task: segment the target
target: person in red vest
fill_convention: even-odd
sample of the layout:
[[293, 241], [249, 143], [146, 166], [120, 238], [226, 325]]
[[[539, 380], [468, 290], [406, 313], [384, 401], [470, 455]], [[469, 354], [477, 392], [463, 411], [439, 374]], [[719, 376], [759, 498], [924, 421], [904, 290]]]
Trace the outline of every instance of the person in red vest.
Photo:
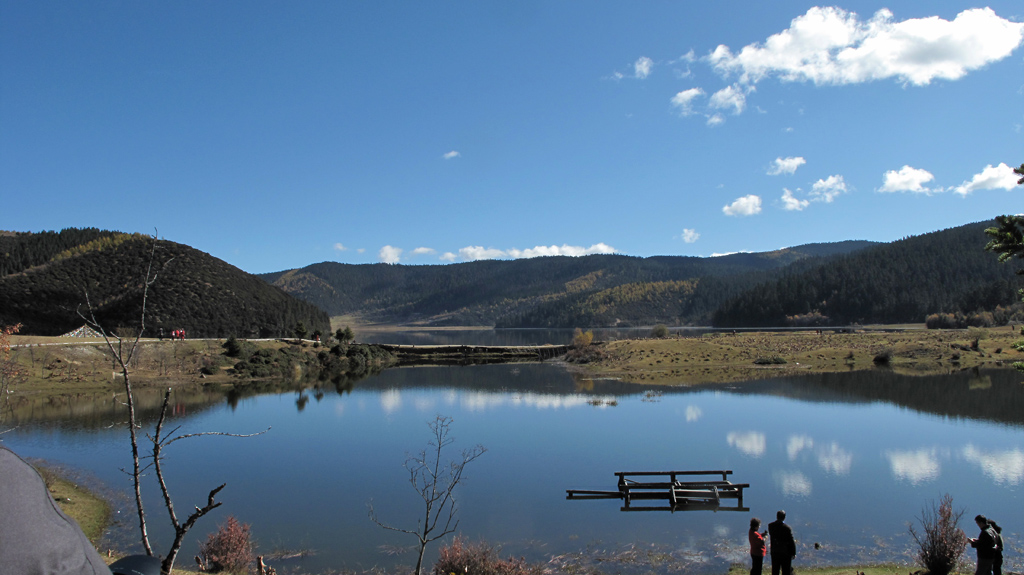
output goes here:
[[748, 534], [748, 538], [750, 545], [750, 552], [752, 563], [750, 575], [762, 575], [763, 560], [766, 554], [766, 546], [764, 538], [768, 531], [758, 532], [762, 522], [757, 518], [750, 519], [750, 528]]

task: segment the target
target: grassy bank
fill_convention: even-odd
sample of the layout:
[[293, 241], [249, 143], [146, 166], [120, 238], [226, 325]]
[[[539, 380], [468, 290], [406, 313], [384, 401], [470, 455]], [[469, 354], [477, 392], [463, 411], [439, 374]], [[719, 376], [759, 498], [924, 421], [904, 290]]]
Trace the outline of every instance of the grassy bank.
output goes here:
[[1024, 361], [1024, 354], [1014, 349], [1013, 344], [1022, 338], [1018, 332], [1008, 327], [984, 329], [954, 330], [864, 330], [850, 333], [780, 332], [713, 333], [695, 337], [616, 341], [598, 345], [591, 355], [593, 360], [579, 367], [584, 373], [596, 377], [610, 377], [634, 383], [677, 385], [705, 383], [722, 383], [782, 376], [787, 374], [841, 372], [882, 368], [905, 374], [918, 375], [951, 373], [965, 369], [1010, 367], [1014, 362]]
[[62, 510], [66, 514], [77, 522], [85, 534], [94, 545], [98, 544], [110, 520], [111, 512], [111, 507], [108, 502], [85, 487], [64, 476], [58, 470], [36, 465], [37, 469], [43, 477], [49, 491]]

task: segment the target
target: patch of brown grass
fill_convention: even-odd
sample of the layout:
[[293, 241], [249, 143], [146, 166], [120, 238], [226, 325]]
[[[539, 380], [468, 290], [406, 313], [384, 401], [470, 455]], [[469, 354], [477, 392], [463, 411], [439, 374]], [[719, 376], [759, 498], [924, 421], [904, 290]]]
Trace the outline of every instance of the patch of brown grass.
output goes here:
[[[644, 383], [685, 384], [728, 382], [780, 376], [788, 373], [841, 372], [875, 368], [874, 357], [891, 352], [888, 368], [905, 374], [932, 374], [977, 367], [1009, 367], [1013, 362], [1024, 360], [1024, 354], [1013, 349], [1012, 344], [1021, 337], [1008, 328], [989, 329], [987, 337], [978, 341], [978, 349], [972, 349], [977, 334], [964, 330], [866, 330], [849, 333], [803, 331], [797, 332], [754, 332], [706, 334], [700, 337], [647, 340], [622, 340], [604, 344], [605, 358], [584, 368], [588, 374]], [[755, 360], [766, 357], [782, 357], [786, 364], [756, 365]]]

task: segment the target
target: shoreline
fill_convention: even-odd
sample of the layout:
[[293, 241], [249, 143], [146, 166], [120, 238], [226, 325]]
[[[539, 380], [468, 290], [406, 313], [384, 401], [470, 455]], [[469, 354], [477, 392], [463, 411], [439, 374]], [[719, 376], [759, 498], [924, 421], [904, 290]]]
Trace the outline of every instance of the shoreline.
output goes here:
[[[547, 358], [543, 361], [560, 361], [580, 377], [609, 378], [634, 384], [683, 385], [726, 383], [812, 373], [834, 373], [880, 369], [908, 375], [950, 374], [973, 369], [1011, 369], [1014, 363], [1024, 361], [1024, 354], [1013, 346], [1023, 338], [1009, 326], [960, 330], [931, 330], [892, 326], [872, 326], [852, 332], [803, 330], [785, 331], [722, 331], [692, 335], [679, 331], [666, 338], [628, 339], [594, 343], [558, 359]], [[45, 395], [55, 396], [124, 390], [120, 375], [112, 366], [103, 340], [13, 335], [10, 343], [28, 377], [11, 388], [10, 398]], [[242, 379], [226, 371], [236, 361], [226, 356], [222, 339], [199, 339], [180, 341], [148, 339], [141, 341], [141, 359], [131, 374], [135, 388], [243, 385], [261, 380]], [[330, 346], [306, 340], [270, 339], [248, 341], [260, 348], [291, 348], [314, 355]], [[453, 356], [472, 350], [515, 346], [437, 346], [439, 363], [450, 363]], [[383, 348], [428, 348], [432, 346], [400, 346], [369, 344]], [[211, 373], [203, 373], [204, 362], [221, 366]], [[499, 353], [480, 360], [504, 361]], [[523, 361], [509, 352], [507, 361]], [[417, 363], [430, 363], [430, 353]], [[475, 363], [468, 354], [462, 363]], [[404, 331], [391, 325], [394, 332]]]

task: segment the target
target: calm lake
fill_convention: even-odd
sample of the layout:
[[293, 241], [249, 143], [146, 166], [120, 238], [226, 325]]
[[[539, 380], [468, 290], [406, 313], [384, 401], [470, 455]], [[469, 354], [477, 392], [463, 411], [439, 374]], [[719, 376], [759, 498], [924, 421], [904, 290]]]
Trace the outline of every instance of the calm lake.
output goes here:
[[[974, 537], [973, 515], [983, 513], [1000, 521], [1007, 541], [1005, 569], [1020, 571], [1024, 468], [1024, 376], [1009, 370], [911, 378], [881, 371], [767, 380], [720, 387], [654, 388], [578, 378], [554, 363], [389, 369], [343, 390], [329, 388], [229, 398], [185, 390], [176, 393], [173, 423], [184, 433], [204, 431], [243, 433], [272, 429], [257, 438], [204, 437], [178, 442], [167, 450], [168, 481], [180, 511], [205, 502], [207, 492], [224, 481], [223, 506], [198, 524], [179, 560], [189, 565], [200, 540], [230, 514], [251, 525], [263, 553], [308, 550], [312, 554], [276, 563], [280, 567], [308, 572], [388, 568], [415, 563], [415, 553], [395, 554], [416, 540], [375, 526], [367, 516], [371, 501], [382, 521], [413, 530], [424, 508], [402, 467], [407, 453], [423, 450], [429, 438], [427, 423], [440, 414], [454, 418], [455, 449], [481, 444], [488, 452], [467, 467], [464, 485], [458, 491], [462, 535], [501, 546], [502, 552], [540, 561], [559, 555], [604, 553], [633, 549], [663, 552], [699, 571], [723, 573], [730, 562], [746, 561], [746, 532], [751, 515], [771, 522], [777, 509], [786, 509], [798, 540], [797, 565], [912, 559], [908, 525], [945, 492], [966, 512], [961, 525]], [[22, 411], [18, 428], [1, 436], [4, 443], [23, 456], [60, 462], [116, 490], [127, 491], [130, 456], [121, 407], [109, 396], [75, 398]], [[750, 484], [743, 501], [751, 511], [623, 512], [617, 500], [565, 500], [566, 489], [615, 489], [615, 471], [728, 469], [734, 482]], [[165, 512], [150, 488], [150, 531], [164, 550], [171, 540]], [[135, 536], [130, 523], [112, 536], [119, 541]], [[152, 421], [154, 396], [147, 396], [145, 414]], [[436, 558], [437, 544], [428, 548], [428, 562]]]

